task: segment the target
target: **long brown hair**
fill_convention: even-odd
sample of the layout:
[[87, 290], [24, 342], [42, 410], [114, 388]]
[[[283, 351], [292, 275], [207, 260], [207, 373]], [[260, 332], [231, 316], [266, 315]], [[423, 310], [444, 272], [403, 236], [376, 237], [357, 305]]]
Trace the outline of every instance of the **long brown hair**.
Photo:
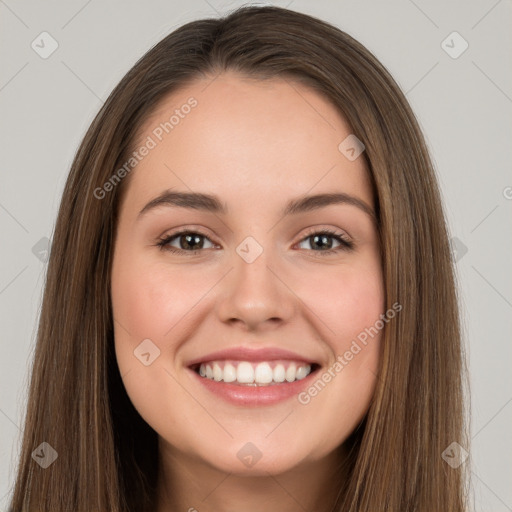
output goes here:
[[[113, 349], [113, 319], [110, 298], [110, 274], [119, 202], [129, 177], [100, 198], [93, 192], [104, 185], [132, 152], [140, 126], [164, 97], [198, 78], [232, 70], [256, 79], [285, 78], [305, 83], [330, 100], [362, 142], [376, 201], [387, 309], [398, 301], [404, 308], [385, 328], [375, 394], [363, 423], [351, 437], [351, 473], [339, 493], [339, 512], [467, 511], [467, 463], [452, 469], [441, 454], [454, 441], [469, 450], [464, 402], [467, 383], [451, 251], [435, 173], [421, 130], [403, 93], [383, 65], [361, 44], [334, 26], [310, 16], [279, 7], [243, 7], [222, 18], [198, 20], [178, 28], [147, 52], [118, 84], [93, 121], [76, 154], [65, 188], [53, 236], [33, 364], [22, 444], [11, 507], [11, 511], [87, 511], [134, 512], [154, 510], [158, 460], [157, 435], [135, 410], [124, 389]], [[59, 453], [56, 461], [45, 469], [35, 462], [31, 453], [44, 441]]]

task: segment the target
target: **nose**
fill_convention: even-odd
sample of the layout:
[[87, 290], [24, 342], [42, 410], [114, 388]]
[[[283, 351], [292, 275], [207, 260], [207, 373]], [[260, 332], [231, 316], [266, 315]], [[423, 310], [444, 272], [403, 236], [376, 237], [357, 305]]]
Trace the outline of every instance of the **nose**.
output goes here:
[[287, 283], [283, 272], [279, 270], [279, 265], [267, 258], [268, 251], [264, 250], [260, 256], [250, 263], [235, 254], [233, 262], [234, 267], [228, 274], [223, 281], [217, 308], [217, 314], [222, 322], [233, 324], [239, 324], [245, 331], [253, 331], [273, 329], [290, 321], [296, 309], [297, 298]]

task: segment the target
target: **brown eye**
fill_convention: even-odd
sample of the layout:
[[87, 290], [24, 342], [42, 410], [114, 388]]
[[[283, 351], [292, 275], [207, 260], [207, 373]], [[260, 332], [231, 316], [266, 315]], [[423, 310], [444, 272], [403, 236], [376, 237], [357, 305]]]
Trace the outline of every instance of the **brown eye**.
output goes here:
[[[308, 241], [312, 251], [323, 255], [336, 253], [340, 251], [353, 249], [353, 242], [347, 239], [344, 234], [328, 230], [321, 230], [323, 231], [314, 232], [307, 235], [300, 243]], [[333, 247], [333, 240], [339, 244]]]
[[[158, 244], [162, 250], [167, 250], [180, 253], [186, 252], [190, 252], [194, 253], [206, 248], [210, 248], [204, 246], [204, 241], [207, 240], [213, 247], [213, 244], [206, 235], [197, 232], [189, 231], [184, 231], [162, 238]], [[172, 245], [177, 243], [177, 247]]]

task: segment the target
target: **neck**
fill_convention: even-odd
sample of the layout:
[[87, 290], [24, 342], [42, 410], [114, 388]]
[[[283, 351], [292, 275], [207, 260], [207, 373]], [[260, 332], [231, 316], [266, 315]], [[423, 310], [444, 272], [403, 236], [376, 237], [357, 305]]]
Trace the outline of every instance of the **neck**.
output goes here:
[[157, 512], [226, 512], [236, 510], [247, 512], [260, 512], [262, 508], [284, 512], [297, 512], [297, 510], [314, 510], [318, 512], [332, 512], [343, 482], [347, 475], [344, 463], [347, 451], [344, 446], [320, 460], [304, 461], [286, 472], [275, 474], [266, 471], [264, 475], [250, 476], [224, 472], [202, 460], [177, 451], [159, 437], [159, 472], [157, 494]]

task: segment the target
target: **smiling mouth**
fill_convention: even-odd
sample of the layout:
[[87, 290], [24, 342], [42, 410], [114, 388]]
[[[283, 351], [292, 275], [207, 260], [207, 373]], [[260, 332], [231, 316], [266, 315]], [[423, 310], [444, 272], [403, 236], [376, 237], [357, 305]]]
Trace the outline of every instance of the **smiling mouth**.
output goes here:
[[243, 386], [263, 387], [267, 386], [284, 385], [301, 380], [320, 368], [316, 363], [309, 364], [301, 361], [279, 360], [255, 362], [232, 360], [219, 360], [200, 363], [191, 366], [190, 368], [202, 378], [221, 383]]

